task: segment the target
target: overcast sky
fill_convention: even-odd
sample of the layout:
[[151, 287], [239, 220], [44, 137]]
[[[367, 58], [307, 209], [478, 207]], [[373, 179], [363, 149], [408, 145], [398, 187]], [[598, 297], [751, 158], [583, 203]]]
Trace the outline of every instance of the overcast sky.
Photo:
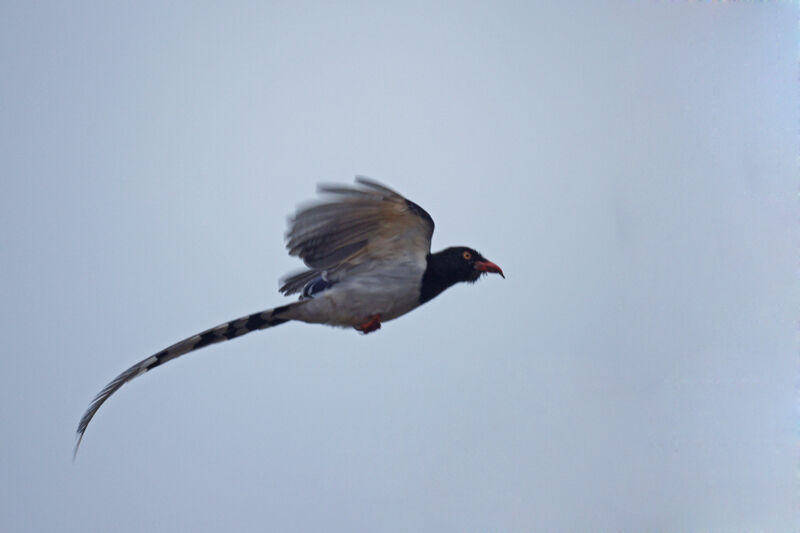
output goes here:
[[[0, 529], [11, 532], [268, 531], [573, 532], [788, 532], [798, 528], [798, 179], [798, 7], [787, 2], [460, 2], [322, 3], [4, 2], [0, 8], [1, 326], [4, 368], [0, 378]], [[233, 317], [282, 304], [277, 279], [302, 265], [282, 248], [286, 217], [323, 182], [350, 182], [357, 173], [380, 180], [422, 205], [436, 220], [433, 249], [467, 244], [502, 266], [507, 276], [456, 287], [370, 336], [321, 326], [290, 324], [202, 350], [159, 368], [120, 390], [93, 419], [75, 465], [70, 461], [76, 426], [93, 395], [121, 370], [184, 337]]]

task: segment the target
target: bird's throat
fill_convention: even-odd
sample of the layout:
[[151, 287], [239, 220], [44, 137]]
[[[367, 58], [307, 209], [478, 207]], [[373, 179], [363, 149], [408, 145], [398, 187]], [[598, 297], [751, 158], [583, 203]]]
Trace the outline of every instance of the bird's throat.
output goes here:
[[458, 281], [447, 268], [446, 264], [438, 254], [428, 254], [426, 261], [426, 268], [422, 277], [419, 301], [420, 305], [425, 303], [437, 296], [445, 290], [453, 285]]

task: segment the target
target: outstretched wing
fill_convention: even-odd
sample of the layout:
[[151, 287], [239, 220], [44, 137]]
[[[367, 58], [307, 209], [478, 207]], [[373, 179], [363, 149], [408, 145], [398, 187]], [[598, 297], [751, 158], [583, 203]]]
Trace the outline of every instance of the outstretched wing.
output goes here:
[[313, 278], [315, 274], [324, 270], [333, 270], [345, 263], [364, 262], [371, 260], [380, 260], [400, 255], [428, 255], [435, 224], [430, 215], [418, 205], [392, 190], [368, 178], [356, 177], [356, 186], [321, 185], [318, 190], [329, 197], [320, 202], [300, 208], [291, 220], [286, 234], [288, 254], [299, 257], [313, 270], [290, 277], [281, 290], [287, 294], [299, 291], [302, 287], [300, 281]]

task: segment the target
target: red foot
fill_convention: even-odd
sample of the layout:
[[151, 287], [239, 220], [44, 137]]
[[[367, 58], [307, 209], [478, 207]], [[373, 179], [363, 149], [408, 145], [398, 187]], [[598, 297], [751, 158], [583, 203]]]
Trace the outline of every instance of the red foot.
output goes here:
[[357, 330], [365, 334], [373, 332], [381, 328], [381, 318], [380, 314], [375, 314], [377, 315], [372, 316], [368, 321], [358, 326], [353, 327]]

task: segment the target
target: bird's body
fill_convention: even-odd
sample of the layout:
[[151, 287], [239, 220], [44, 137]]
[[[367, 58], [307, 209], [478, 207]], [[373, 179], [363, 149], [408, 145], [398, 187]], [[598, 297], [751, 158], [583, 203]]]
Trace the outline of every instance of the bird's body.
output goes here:
[[101, 405], [126, 382], [176, 357], [209, 345], [290, 321], [298, 321], [354, 328], [367, 334], [380, 328], [382, 323], [398, 318], [433, 298], [458, 281], [475, 282], [484, 272], [503, 274], [501, 269], [471, 248], [454, 247], [432, 254], [429, 250], [435, 223], [424, 209], [390, 189], [365, 178], [357, 178], [358, 187], [320, 186], [321, 192], [328, 194], [328, 200], [300, 208], [290, 222], [286, 237], [289, 254], [299, 256], [309, 268], [286, 278], [280, 290], [285, 295], [300, 293], [299, 301], [229, 321], [182, 340], [136, 364], [118, 376], [95, 397], [79, 423], [77, 450], [87, 426]]
[[381, 315], [381, 322], [391, 321], [419, 306], [419, 282], [425, 269], [425, 259], [406, 257], [388, 261], [365, 264], [348, 271], [341, 280], [308, 298], [304, 298], [283, 315], [288, 318], [305, 322], [347, 327], [355, 327], [363, 323], [369, 317]]

